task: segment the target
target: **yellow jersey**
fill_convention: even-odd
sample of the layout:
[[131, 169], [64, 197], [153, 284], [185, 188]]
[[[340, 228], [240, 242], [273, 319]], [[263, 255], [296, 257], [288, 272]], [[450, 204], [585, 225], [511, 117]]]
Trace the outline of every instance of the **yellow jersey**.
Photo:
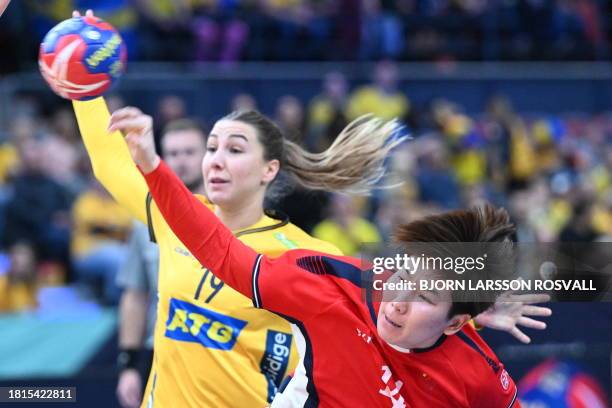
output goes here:
[[[160, 248], [157, 317], [154, 339], [154, 361], [141, 407], [263, 407], [269, 404], [285, 374], [291, 372], [297, 364], [297, 353], [289, 323], [276, 315], [254, 307], [252, 301], [230, 288], [199, 264], [169, 228], [154, 203], [150, 202], [146, 183], [133, 162], [120, 132], [106, 133], [109, 115], [103, 98], [73, 103], [82, 136], [96, 176], [120, 204], [131, 211], [136, 218], [148, 224]], [[313, 238], [286, 220], [280, 220], [264, 215], [255, 225], [235, 233], [241, 240], [259, 252], [275, 257], [292, 248], [307, 248], [340, 255], [339, 250], [332, 245]]]
[[73, 231], [72, 235], [71, 250], [73, 255], [82, 256], [108, 240], [114, 241], [125, 242], [132, 226], [132, 219], [127, 210], [119, 205], [109, 196], [105, 192], [89, 189], [77, 197], [72, 209]]
[[402, 119], [410, 110], [410, 103], [407, 97], [399, 91], [389, 94], [385, 94], [373, 86], [367, 85], [355, 90], [349, 97], [347, 108], [347, 116], [351, 121], [362, 115], [370, 113], [385, 120], [390, 120], [396, 118]]

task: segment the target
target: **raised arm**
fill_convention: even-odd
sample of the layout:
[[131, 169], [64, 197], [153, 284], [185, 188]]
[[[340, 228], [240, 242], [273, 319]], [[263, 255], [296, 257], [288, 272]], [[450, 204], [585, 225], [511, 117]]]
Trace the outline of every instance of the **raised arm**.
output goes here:
[[103, 98], [98, 98], [88, 101], [74, 101], [73, 105], [82, 137], [87, 151], [91, 161], [94, 174], [119, 204], [128, 209], [134, 217], [145, 223], [147, 222], [146, 211], [146, 199], [148, 188], [145, 181], [132, 160], [124, 139], [119, 131], [109, 132], [108, 128], [110, 117], [109, 111]]
[[[328, 306], [341, 300], [338, 285], [323, 274], [325, 259], [336, 260], [346, 258], [308, 250], [291, 250], [274, 259], [258, 254], [235, 237], [229, 229], [200, 201], [190, 192], [164, 162], [156, 158], [151, 166], [141, 166], [152, 195], [159, 210], [172, 230], [198, 260], [202, 264], [235, 290], [252, 299], [255, 307], [262, 308], [303, 321], [326, 310]], [[360, 260], [356, 259], [352, 264], [335, 261], [344, 265], [342, 276], [347, 279], [349, 275], [358, 280], [360, 276], [360, 269], [353, 264], [359, 264]], [[317, 258], [316, 272], [298, 266], [295, 261], [301, 257]], [[139, 163], [149, 162], [145, 157]]]
[[155, 167], [147, 167], [142, 169], [154, 200], [167, 223], [176, 235], [203, 266], [209, 269], [218, 277], [233, 288], [249, 298], [253, 298], [253, 273], [261, 257], [253, 250], [234, 237], [231, 231], [200, 201], [191, 193], [165, 163], [157, 158]]
[[[323, 266], [315, 270], [299, 266], [298, 258], [308, 257], [345, 258], [307, 250], [290, 250], [274, 260], [259, 254], [236, 238], [230, 230], [218, 219], [214, 213], [192, 194], [155, 152], [152, 133], [131, 132], [131, 123], [119, 119], [113, 114], [110, 129], [123, 131], [132, 158], [145, 176], [150, 192], [167, 224], [198, 261], [235, 290], [252, 299], [255, 306], [298, 319], [302, 321], [322, 312], [331, 304], [340, 301], [338, 285], [326, 274], [321, 274]], [[360, 271], [353, 264], [348, 267], [357, 278]], [[345, 266], [339, 275], [346, 277], [350, 274]], [[361, 263], [357, 258], [352, 264]]]
[[253, 250], [234, 237], [231, 231], [199, 200], [195, 197], [155, 152], [153, 136], [152, 132], [143, 132], [142, 128], [147, 126], [142, 115], [133, 116], [132, 113], [141, 113], [135, 108], [127, 107], [113, 114], [108, 131], [123, 131], [128, 149], [128, 158], [136, 163], [144, 175], [147, 184], [160, 212], [174, 233], [203, 266], [209, 269], [226, 283], [249, 298], [253, 297], [252, 282], [253, 270], [261, 257]]

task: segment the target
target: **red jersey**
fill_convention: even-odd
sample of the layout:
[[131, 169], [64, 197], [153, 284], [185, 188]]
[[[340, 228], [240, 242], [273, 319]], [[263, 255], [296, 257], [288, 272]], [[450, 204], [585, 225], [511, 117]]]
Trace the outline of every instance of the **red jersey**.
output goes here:
[[495, 408], [518, 407], [516, 386], [495, 355], [473, 328], [467, 326], [458, 333], [448, 337], [442, 336], [431, 348], [402, 351], [388, 344], [377, 335], [376, 322], [378, 307], [361, 288], [363, 273], [359, 266], [361, 261], [355, 258], [334, 256], [307, 250], [292, 250], [275, 259], [260, 255], [237, 239], [208, 208], [195, 198], [163, 162], [156, 170], [145, 176], [151, 192], [162, 214], [177, 236], [201, 263], [229, 285], [253, 300], [255, 306], [277, 313], [296, 325], [300, 332], [297, 341], [302, 360], [296, 371], [298, 378], [293, 379], [281, 397], [282, 406], [323, 407], [383, 407], [388, 408], [413, 407], [488, 407]]

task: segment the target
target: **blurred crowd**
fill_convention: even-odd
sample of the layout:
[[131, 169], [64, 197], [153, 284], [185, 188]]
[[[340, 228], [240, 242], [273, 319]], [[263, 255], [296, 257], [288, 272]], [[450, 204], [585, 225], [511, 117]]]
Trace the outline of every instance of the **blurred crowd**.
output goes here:
[[[31, 65], [44, 34], [57, 23], [69, 17], [73, 9], [91, 9], [118, 28], [128, 46], [130, 60], [179, 61], [217, 61], [231, 63], [242, 60], [272, 61], [281, 60], [375, 60], [383, 58], [411, 61], [488, 60], [606, 60], [610, 55], [612, 4], [604, 0], [115, 0], [26, 0], [11, 3], [0, 27], [0, 41], [7, 63], [0, 67], [0, 72], [9, 72]], [[9, 47], [18, 42], [21, 47]]]
[[[400, 90], [395, 63], [384, 61], [377, 65], [371, 83], [352, 88], [341, 72], [330, 72], [324, 78], [318, 95], [307, 101], [288, 94], [278, 99], [275, 112], [269, 112], [288, 137], [314, 151], [325, 150], [349, 121], [370, 112], [386, 119], [399, 118], [413, 138], [398, 148], [388, 162], [388, 176], [370, 196], [352, 197], [295, 190], [275, 205], [287, 212], [295, 223], [320, 238], [335, 243], [345, 254], [354, 255], [361, 251], [363, 242], [377, 242], [389, 237], [395, 225], [439, 211], [473, 205], [486, 201], [508, 208], [518, 226], [517, 240], [524, 242], [590, 242], [612, 240], [612, 112], [593, 114], [568, 113], [560, 116], [536, 116], [515, 112], [510, 102], [501, 95], [493, 96], [479, 115], [468, 115], [453, 101], [441, 99], [420, 106], [411, 103], [410, 96]], [[130, 218], [93, 178], [70, 105], [60, 105], [51, 110], [40, 107], [38, 98], [24, 96], [13, 102], [10, 129], [0, 140], [0, 310], [28, 309], [35, 306], [36, 287], [74, 283], [88, 295], [106, 304], [116, 304], [119, 294], [114, 277], [125, 256], [125, 242], [132, 225]], [[158, 130], [171, 120], [189, 116], [187, 104], [178, 96], [167, 95], [159, 99], [157, 112], [153, 112]], [[249, 94], [237, 94], [228, 110], [257, 108], [257, 100]], [[106, 98], [111, 111], [125, 104], [118, 95]], [[200, 118], [211, 124], [215, 118]]]

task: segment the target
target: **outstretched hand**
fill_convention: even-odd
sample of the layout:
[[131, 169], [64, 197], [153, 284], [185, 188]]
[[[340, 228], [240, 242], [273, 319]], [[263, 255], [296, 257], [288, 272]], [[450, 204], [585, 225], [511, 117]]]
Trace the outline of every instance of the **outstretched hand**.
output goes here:
[[541, 321], [533, 319], [526, 316], [541, 317], [551, 316], [552, 312], [550, 308], [538, 306], [533, 306], [533, 304], [546, 302], [550, 301], [550, 296], [545, 294], [532, 294], [518, 295], [507, 292], [500, 296], [494, 305], [484, 312], [478, 315], [474, 320], [476, 324], [486, 327], [498, 330], [507, 331], [520, 341], [526, 344], [530, 343], [531, 339], [517, 327], [518, 325], [534, 329], [542, 330], [546, 328], [546, 324]]
[[108, 132], [120, 131], [124, 134], [130, 153], [134, 161], [145, 174], [152, 172], [159, 165], [160, 159], [155, 150], [155, 146], [153, 134], [153, 121], [152, 117], [141, 112], [138, 108], [132, 107], [125, 107], [114, 112], [111, 117], [108, 128]]

